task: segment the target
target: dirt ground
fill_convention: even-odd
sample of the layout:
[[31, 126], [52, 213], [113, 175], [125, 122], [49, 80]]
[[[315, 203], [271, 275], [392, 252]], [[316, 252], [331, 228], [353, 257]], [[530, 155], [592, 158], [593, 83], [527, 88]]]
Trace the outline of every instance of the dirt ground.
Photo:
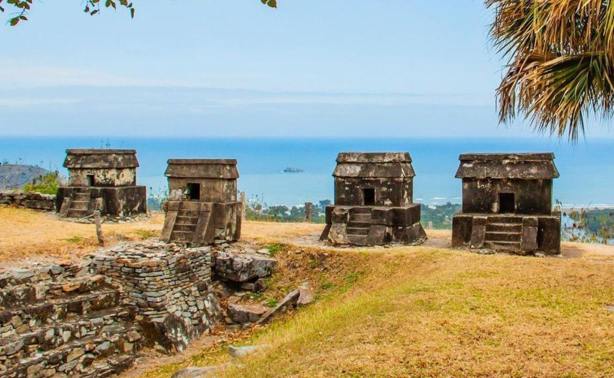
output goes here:
[[[99, 247], [96, 239], [94, 225], [71, 222], [61, 219], [55, 214], [0, 206], [0, 267], [31, 260], [40, 261], [50, 259], [56, 261], [75, 260]], [[323, 228], [322, 224], [293, 223], [254, 222], [247, 221], [242, 226], [242, 239], [263, 243], [282, 243], [300, 246], [313, 246], [329, 248], [319, 241], [319, 236]], [[163, 213], [152, 213], [150, 217], [140, 221], [117, 224], [103, 224], [103, 230], [107, 244], [112, 245], [121, 241], [138, 240], [159, 236], [163, 223]], [[614, 256], [614, 247], [599, 244], [563, 243], [561, 256], [570, 258], [583, 256], [597, 259], [601, 256]], [[450, 248], [450, 230], [427, 230], [428, 239], [424, 247]], [[398, 246], [389, 248], [375, 247], [360, 249], [367, 251], [382, 251], [401, 250], [408, 247]]]

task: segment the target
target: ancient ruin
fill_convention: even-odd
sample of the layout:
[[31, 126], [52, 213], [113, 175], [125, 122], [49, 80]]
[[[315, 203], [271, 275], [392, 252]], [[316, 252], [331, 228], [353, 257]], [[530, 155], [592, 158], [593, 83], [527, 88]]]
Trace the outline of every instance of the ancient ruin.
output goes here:
[[326, 226], [321, 236], [321, 240], [326, 240], [336, 245], [382, 245], [394, 242], [409, 244], [421, 243], [426, 239], [426, 235], [420, 223], [420, 205], [413, 203], [413, 179], [415, 175], [409, 153], [340, 153], [337, 158], [337, 165], [333, 175], [335, 179], [335, 204], [326, 208]]
[[69, 149], [63, 166], [69, 170], [68, 186], [59, 187], [56, 198], [56, 206], [61, 216], [73, 218], [82, 218], [90, 216], [97, 210], [103, 215], [114, 217], [125, 217], [146, 213], [146, 203], [147, 199], [146, 186], [136, 186], [136, 169], [139, 165], [137, 159], [135, 150], [103, 149]]
[[524, 254], [539, 252], [546, 254], [560, 254], [560, 238], [561, 218], [560, 213], [552, 211], [552, 197], [553, 179], [558, 178], [559, 174], [554, 164], [554, 153], [529, 153], [527, 154], [464, 154], [460, 156], [460, 166], [455, 176], [463, 181], [462, 212], [454, 216], [452, 247], [467, 247], [475, 249], [486, 249]]
[[202, 245], [211, 244], [217, 241], [239, 241], [241, 228], [242, 204], [237, 199], [237, 180], [239, 176], [236, 160], [228, 159], [170, 159], [165, 173], [168, 178], [169, 192], [169, 198], [165, 205], [166, 214], [164, 227], [162, 233], [162, 240], [195, 245]]
[[115, 375], [128, 368], [141, 356], [144, 348], [152, 348], [160, 352], [171, 353], [184, 350], [191, 341], [217, 326], [239, 324], [267, 320], [273, 312], [272, 308], [261, 314], [249, 312], [251, 306], [238, 304], [241, 297], [235, 295], [238, 290], [262, 291], [265, 287], [253, 287], [271, 275], [277, 263], [266, 248], [256, 251], [258, 245], [224, 244], [194, 248], [153, 240], [134, 243], [124, 243], [98, 251], [79, 262], [68, 264], [29, 263], [25, 268], [0, 269], [0, 376], [10, 378], [33, 377], [105, 377]]

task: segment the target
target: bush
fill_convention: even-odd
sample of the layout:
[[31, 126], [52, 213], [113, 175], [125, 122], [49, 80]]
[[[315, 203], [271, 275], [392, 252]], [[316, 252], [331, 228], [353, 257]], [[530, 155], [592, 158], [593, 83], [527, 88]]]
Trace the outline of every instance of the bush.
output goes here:
[[51, 194], [55, 195], [60, 185], [58, 174], [57, 172], [53, 172], [45, 175], [41, 176], [37, 179], [33, 180], [33, 182], [26, 184], [23, 188], [25, 192], [35, 192], [45, 194]]

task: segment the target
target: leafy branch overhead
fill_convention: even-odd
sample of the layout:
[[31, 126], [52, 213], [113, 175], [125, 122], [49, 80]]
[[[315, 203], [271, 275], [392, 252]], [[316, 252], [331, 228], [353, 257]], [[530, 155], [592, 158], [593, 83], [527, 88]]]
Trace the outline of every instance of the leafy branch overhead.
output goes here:
[[[12, 27], [23, 21], [28, 20], [28, 13], [33, 5], [34, 0], [0, 0], [0, 13], [4, 13], [8, 10], [11, 13], [8, 22]], [[135, 14], [135, 9], [132, 2], [125, 0], [85, 0], [84, 12], [93, 16], [99, 13], [102, 8], [108, 8], [117, 9], [118, 7], [127, 9], [130, 13], [130, 17], [134, 18]], [[277, 0], [260, 0], [263, 4], [273, 8], [277, 7]]]
[[518, 113], [529, 119], [536, 128], [560, 136], [566, 136], [575, 141], [583, 131], [586, 118], [594, 116], [607, 120], [614, 116], [614, 2], [610, 0], [568, 0], [564, 1], [546, 0], [486, 0], [486, 4], [495, 10], [495, 20], [492, 26], [491, 34], [496, 44], [509, 60], [507, 70], [498, 89], [499, 116], [502, 122], [514, 119]]

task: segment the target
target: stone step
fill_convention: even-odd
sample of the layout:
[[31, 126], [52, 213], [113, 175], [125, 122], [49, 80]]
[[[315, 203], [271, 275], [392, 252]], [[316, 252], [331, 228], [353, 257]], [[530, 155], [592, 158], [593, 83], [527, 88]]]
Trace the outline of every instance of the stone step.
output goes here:
[[372, 225], [372, 221], [368, 221], [354, 220], [353, 219], [349, 221], [347, 225], [349, 227], [369, 227]]
[[348, 234], [347, 237], [348, 240], [351, 244], [361, 246], [366, 246], [367, 244], [367, 235], [354, 235]]
[[489, 232], [522, 232], [522, 224], [512, 223], [488, 223], [486, 226], [486, 231]]
[[[71, 296], [90, 293], [93, 291], [104, 291], [107, 287], [103, 276], [99, 275], [97, 276], [88, 276], [82, 279], [76, 278], [69, 281], [52, 282], [44, 285], [46, 288], [44, 294], [45, 301], [55, 299], [61, 300]], [[26, 284], [16, 285], [0, 290], [0, 308], [16, 308], [39, 303], [40, 299], [37, 299], [37, 288], [33, 285], [28, 283]]]
[[369, 227], [350, 227], [350, 225], [349, 224], [346, 230], [347, 230], [347, 234], [350, 235], [368, 235], [369, 231]]
[[372, 220], [371, 214], [369, 213], [359, 213], [355, 214], [351, 214], [350, 217], [350, 221], [353, 222], [359, 222], [370, 223]]
[[505, 251], [516, 252], [521, 250], [521, 243], [519, 242], [505, 241], [487, 241], [484, 243], [484, 247], [492, 250], [501, 251]]
[[193, 237], [194, 232], [192, 231], [187, 231], [173, 230], [171, 237], [172, 242], [173, 241], [182, 242], [191, 242]]
[[488, 241], [496, 241], [494, 242], [503, 241], [516, 242], [520, 242], [521, 238], [521, 233], [515, 232], [500, 232], [502, 231], [497, 232], [493, 232], [487, 231], [485, 236], [485, 240]]
[[74, 199], [71, 203], [71, 207], [70, 210], [88, 210], [89, 208], [89, 201], [75, 200]]
[[187, 223], [192, 224], [196, 224], [198, 220], [198, 218], [197, 216], [193, 216], [185, 215], [178, 214], [176, 218], [176, 223], [182, 223], [186, 224]]
[[82, 315], [118, 306], [120, 298], [118, 292], [109, 288], [108, 290], [98, 290], [87, 294], [68, 296], [64, 298], [48, 300], [39, 304], [10, 308], [3, 312], [0, 318], [0, 328], [10, 323], [13, 316], [20, 316], [22, 323], [26, 323], [32, 320], [46, 324], [68, 318], [71, 314]]
[[499, 216], [489, 216], [487, 220], [488, 220], [488, 224], [500, 223], [513, 224], [522, 224], [522, 216], [510, 216], [503, 215]]
[[195, 230], [196, 226], [196, 224], [190, 223], [175, 223], [173, 231], [183, 231], [192, 232]]
[[88, 192], [77, 192], [73, 193], [73, 200], [82, 201], [89, 201], [90, 199], [90, 193]]
[[87, 210], [79, 210], [69, 209], [67, 213], [67, 217], [72, 218], [83, 218], [91, 215], [92, 213], [91, 211]]
[[[51, 324], [36, 328], [34, 331], [22, 333], [16, 333], [8, 337], [2, 337], [5, 344], [13, 343], [26, 346], [34, 344], [38, 344], [37, 350], [41, 352], [51, 350], [59, 347], [77, 338], [85, 337], [89, 334], [92, 336], [99, 336], [103, 329], [110, 325], [117, 325], [118, 320], [122, 321], [126, 321], [130, 319], [132, 315], [130, 311], [124, 308], [115, 307], [109, 309], [93, 312], [84, 317], [81, 317], [77, 320], [64, 320]], [[87, 334], [81, 334], [85, 331]]]
[[[85, 371], [80, 367], [78, 376], [85, 377], [97, 377], [108, 376], [129, 367], [134, 360], [134, 353], [141, 348], [141, 342], [132, 343], [133, 352], [123, 350], [122, 346], [126, 347], [126, 341], [129, 337], [128, 333], [137, 332], [137, 329], [120, 326], [106, 327], [109, 332], [102, 332], [102, 336], [97, 335], [83, 338], [69, 342], [57, 348], [40, 353], [28, 358], [17, 358], [7, 359], [3, 364], [8, 368], [5, 372], [8, 376], [27, 377], [27, 367], [50, 361], [58, 361], [63, 373], [74, 374], [78, 365], [83, 365], [80, 357], [88, 353], [90, 356], [89, 362], [85, 367]], [[117, 365], [117, 361], [125, 361], [130, 359], [130, 363], [121, 363], [122, 368], [112, 368]], [[87, 353], [84, 345], [92, 345], [93, 349]]]
[[352, 208], [350, 212], [350, 215], [363, 214], [371, 214], [371, 209], [369, 208]]

